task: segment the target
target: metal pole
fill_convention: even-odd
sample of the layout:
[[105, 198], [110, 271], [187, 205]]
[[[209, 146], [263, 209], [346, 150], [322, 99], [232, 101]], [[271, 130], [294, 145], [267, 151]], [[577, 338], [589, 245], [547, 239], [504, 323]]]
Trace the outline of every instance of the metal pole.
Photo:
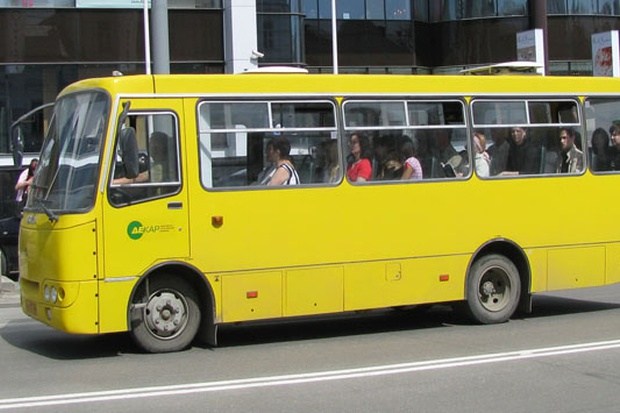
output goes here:
[[168, 5], [168, 0], [152, 0], [152, 24], [154, 28], [153, 33], [153, 71], [157, 74], [170, 74], [169, 41]]
[[332, 27], [332, 43], [333, 65], [333, 73], [338, 75], [338, 50], [337, 27], [336, 4], [336, 0], [331, 0], [331, 13], [332, 21], [331, 19]]
[[542, 29], [543, 34], [544, 56], [544, 62], [543, 75], [548, 75], [549, 71], [548, 42], [548, 27], [547, 4], [547, 0], [538, 0], [530, 2], [530, 24], [532, 29]]
[[150, 41], [149, 19], [148, 14], [148, 0], [143, 0], [143, 15], [144, 33], [145, 55], [145, 66], [146, 74], [151, 74], [151, 64]]

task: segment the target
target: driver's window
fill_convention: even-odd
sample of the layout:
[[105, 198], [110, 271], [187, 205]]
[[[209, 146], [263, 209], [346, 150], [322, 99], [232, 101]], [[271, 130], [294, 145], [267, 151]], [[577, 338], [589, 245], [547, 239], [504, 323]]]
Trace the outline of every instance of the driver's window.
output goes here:
[[177, 121], [173, 113], [130, 113], [118, 133], [115, 149], [115, 158], [112, 168], [112, 178], [110, 183], [109, 198], [112, 204], [118, 206], [126, 205], [173, 194], [179, 192], [181, 184], [180, 178]]

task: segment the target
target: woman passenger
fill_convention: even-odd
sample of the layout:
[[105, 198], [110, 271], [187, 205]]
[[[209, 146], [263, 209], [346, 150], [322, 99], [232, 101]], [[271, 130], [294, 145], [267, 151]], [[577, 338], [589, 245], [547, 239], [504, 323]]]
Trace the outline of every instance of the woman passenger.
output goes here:
[[414, 142], [410, 137], [405, 137], [405, 139], [401, 146], [401, 156], [404, 162], [404, 167], [402, 175], [400, 180], [418, 180], [423, 179], [423, 172], [422, 167], [419, 161], [416, 157], [417, 153], [417, 140]]
[[372, 176], [372, 165], [371, 161], [372, 157], [372, 151], [369, 139], [366, 135], [358, 132], [355, 132], [350, 135], [349, 144], [351, 153], [348, 158], [347, 177], [352, 182], [365, 182], [370, 180]]
[[291, 147], [289, 141], [284, 137], [274, 137], [267, 145], [268, 155], [269, 161], [276, 167], [273, 173], [266, 183], [268, 185], [298, 185], [300, 181], [298, 174], [289, 156]]

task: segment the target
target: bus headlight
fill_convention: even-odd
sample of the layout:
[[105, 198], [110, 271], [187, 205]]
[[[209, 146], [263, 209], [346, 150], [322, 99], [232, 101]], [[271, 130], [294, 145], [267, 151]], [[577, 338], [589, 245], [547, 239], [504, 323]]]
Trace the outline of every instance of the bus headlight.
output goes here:
[[50, 298], [51, 302], [55, 304], [57, 302], [58, 298], [58, 292], [56, 288], [55, 287], [51, 287]]
[[44, 300], [53, 304], [57, 303], [59, 298], [61, 298], [62, 294], [60, 294], [57, 288], [53, 286], [46, 285], [44, 288]]

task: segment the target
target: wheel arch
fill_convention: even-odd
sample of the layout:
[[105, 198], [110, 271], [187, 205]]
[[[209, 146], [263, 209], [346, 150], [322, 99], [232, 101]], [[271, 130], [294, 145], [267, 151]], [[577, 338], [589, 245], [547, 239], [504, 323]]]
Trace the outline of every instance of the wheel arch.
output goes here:
[[517, 268], [521, 285], [521, 293], [520, 293], [518, 310], [529, 313], [531, 310], [531, 267], [527, 256], [522, 248], [516, 243], [511, 240], [504, 238], [496, 238], [487, 242], [478, 248], [472, 256], [467, 268], [464, 287], [466, 289], [469, 276], [472, 265], [478, 260], [483, 257], [492, 254], [496, 254], [504, 256], [510, 260]]
[[217, 345], [215, 318], [216, 311], [215, 304], [215, 296], [212, 287], [207, 279], [197, 268], [182, 262], [165, 262], [157, 265], [149, 269], [134, 286], [129, 298], [129, 310], [127, 313], [128, 321], [128, 326], [132, 327], [132, 315], [135, 308], [136, 298], [140, 296], [140, 292], [147, 287], [149, 281], [156, 277], [166, 277], [172, 274], [176, 277], [182, 278], [187, 282], [198, 292], [201, 317], [202, 322], [197, 337], [203, 341], [213, 346]]

